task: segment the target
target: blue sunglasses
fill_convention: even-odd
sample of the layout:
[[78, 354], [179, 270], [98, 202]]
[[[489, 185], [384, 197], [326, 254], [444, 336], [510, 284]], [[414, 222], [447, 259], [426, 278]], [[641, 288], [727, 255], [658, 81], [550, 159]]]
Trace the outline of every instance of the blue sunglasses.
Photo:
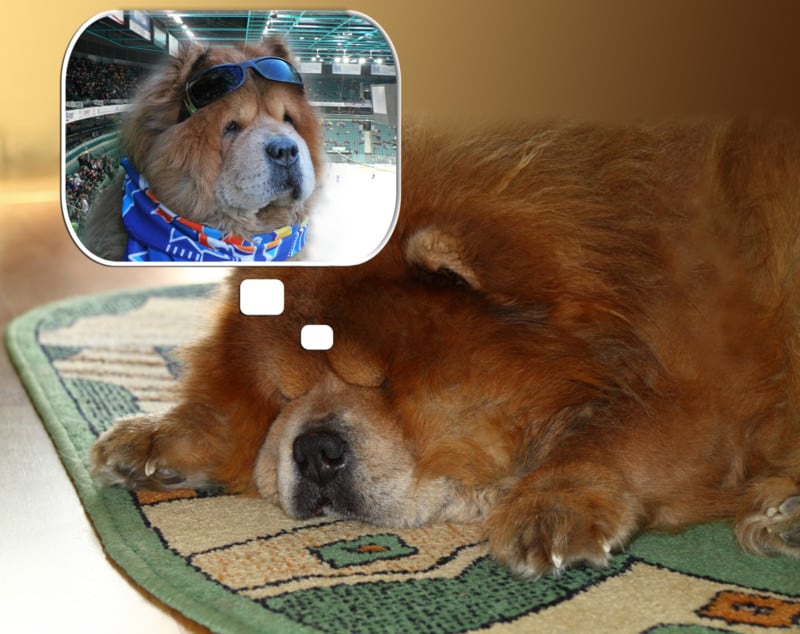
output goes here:
[[291, 64], [282, 58], [271, 56], [266, 56], [247, 60], [237, 63], [229, 63], [213, 66], [198, 73], [188, 80], [185, 86], [185, 105], [186, 116], [190, 116], [198, 110], [235, 91], [245, 83], [247, 75], [247, 69], [251, 68], [262, 77], [269, 80], [296, 85], [303, 89], [303, 82], [301, 76]]

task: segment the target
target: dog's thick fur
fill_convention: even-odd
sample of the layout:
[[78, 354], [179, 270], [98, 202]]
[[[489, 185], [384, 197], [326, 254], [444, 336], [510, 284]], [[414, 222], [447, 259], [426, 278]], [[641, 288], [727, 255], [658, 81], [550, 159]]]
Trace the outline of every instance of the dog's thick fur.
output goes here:
[[[96, 474], [106, 482], [149, 488], [222, 485], [229, 490], [261, 494], [295, 517], [330, 515], [392, 525], [416, 525], [438, 521], [482, 521], [492, 555], [523, 575], [537, 575], [582, 561], [600, 565], [640, 530], [679, 528], [713, 519], [732, 518], [740, 545], [754, 553], [800, 555], [800, 136], [787, 125], [747, 120], [658, 126], [523, 126], [464, 137], [413, 130], [404, 136], [401, 211], [393, 239], [373, 260], [354, 268], [239, 270], [234, 273], [210, 334], [191, 350], [177, 405], [164, 415], [123, 420], [101, 437], [91, 454]], [[279, 317], [246, 317], [238, 310], [238, 284], [248, 277], [281, 278], [286, 287], [286, 311]], [[336, 340], [329, 352], [302, 350], [299, 331], [305, 324], [329, 324]]]
[[[250, 69], [244, 86], [182, 120], [181, 113], [186, 81], [198, 72], [215, 65], [270, 55], [290, 59], [283, 41], [268, 37], [257, 45], [211, 48], [191, 46], [152, 75], [140, 89], [130, 111], [126, 114], [121, 131], [121, 147], [136, 169], [146, 177], [154, 195], [173, 212], [189, 220], [245, 237], [305, 221], [316, 203], [323, 164], [321, 135], [318, 118], [299, 87], [261, 79]], [[121, 172], [94, 202], [81, 241], [95, 256], [112, 261], [124, 259], [128, 235], [122, 221], [122, 176]], [[268, 155], [269, 143], [280, 138], [295, 143], [298, 159], [288, 167]]]

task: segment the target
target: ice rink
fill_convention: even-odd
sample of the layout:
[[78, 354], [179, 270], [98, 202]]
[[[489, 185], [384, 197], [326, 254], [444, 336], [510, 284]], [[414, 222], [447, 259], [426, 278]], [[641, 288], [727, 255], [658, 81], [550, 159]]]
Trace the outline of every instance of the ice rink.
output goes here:
[[322, 202], [312, 213], [309, 226], [308, 242], [301, 255], [302, 260], [316, 264], [354, 265], [371, 258], [385, 242], [393, 228], [399, 202], [399, 185], [396, 166], [379, 164], [372, 166], [353, 164], [332, 163], [327, 165], [324, 180], [324, 193]]

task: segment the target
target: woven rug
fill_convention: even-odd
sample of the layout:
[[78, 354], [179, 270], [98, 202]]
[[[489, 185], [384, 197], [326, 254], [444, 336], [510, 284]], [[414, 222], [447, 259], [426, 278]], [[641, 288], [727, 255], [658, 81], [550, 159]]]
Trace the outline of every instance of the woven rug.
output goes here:
[[179, 368], [174, 352], [189, 338], [208, 310], [210, 286], [188, 286], [81, 298], [39, 308], [15, 320], [7, 330], [6, 346], [99, 534], [109, 556], [151, 595], [211, 630], [223, 632], [506, 632], [581, 632], [638, 633], [783, 632], [800, 630], [800, 562], [786, 558], [764, 559], [740, 553], [726, 524], [705, 525], [675, 536], [641, 536], [605, 570], [577, 569], [534, 582], [517, 579], [487, 557], [475, 525], [443, 525], [396, 531], [350, 521], [293, 521], [265, 501], [221, 494], [200, 496], [189, 490], [167, 495], [95, 487], [87, 470], [87, 450], [95, 439], [116, 417], [138, 411], [156, 412], [169, 406]]

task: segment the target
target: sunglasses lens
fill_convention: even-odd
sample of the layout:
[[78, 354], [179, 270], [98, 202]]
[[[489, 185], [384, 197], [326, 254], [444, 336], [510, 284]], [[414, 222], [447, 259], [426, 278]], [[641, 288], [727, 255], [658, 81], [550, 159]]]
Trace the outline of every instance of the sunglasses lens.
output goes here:
[[235, 65], [225, 65], [212, 68], [202, 74], [187, 86], [187, 92], [195, 108], [201, 108], [230, 93], [242, 85], [245, 78], [245, 69]]
[[303, 82], [298, 72], [288, 63], [280, 58], [269, 57], [260, 59], [255, 61], [254, 66], [261, 76], [270, 80], [286, 83], [290, 83], [302, 86]]

